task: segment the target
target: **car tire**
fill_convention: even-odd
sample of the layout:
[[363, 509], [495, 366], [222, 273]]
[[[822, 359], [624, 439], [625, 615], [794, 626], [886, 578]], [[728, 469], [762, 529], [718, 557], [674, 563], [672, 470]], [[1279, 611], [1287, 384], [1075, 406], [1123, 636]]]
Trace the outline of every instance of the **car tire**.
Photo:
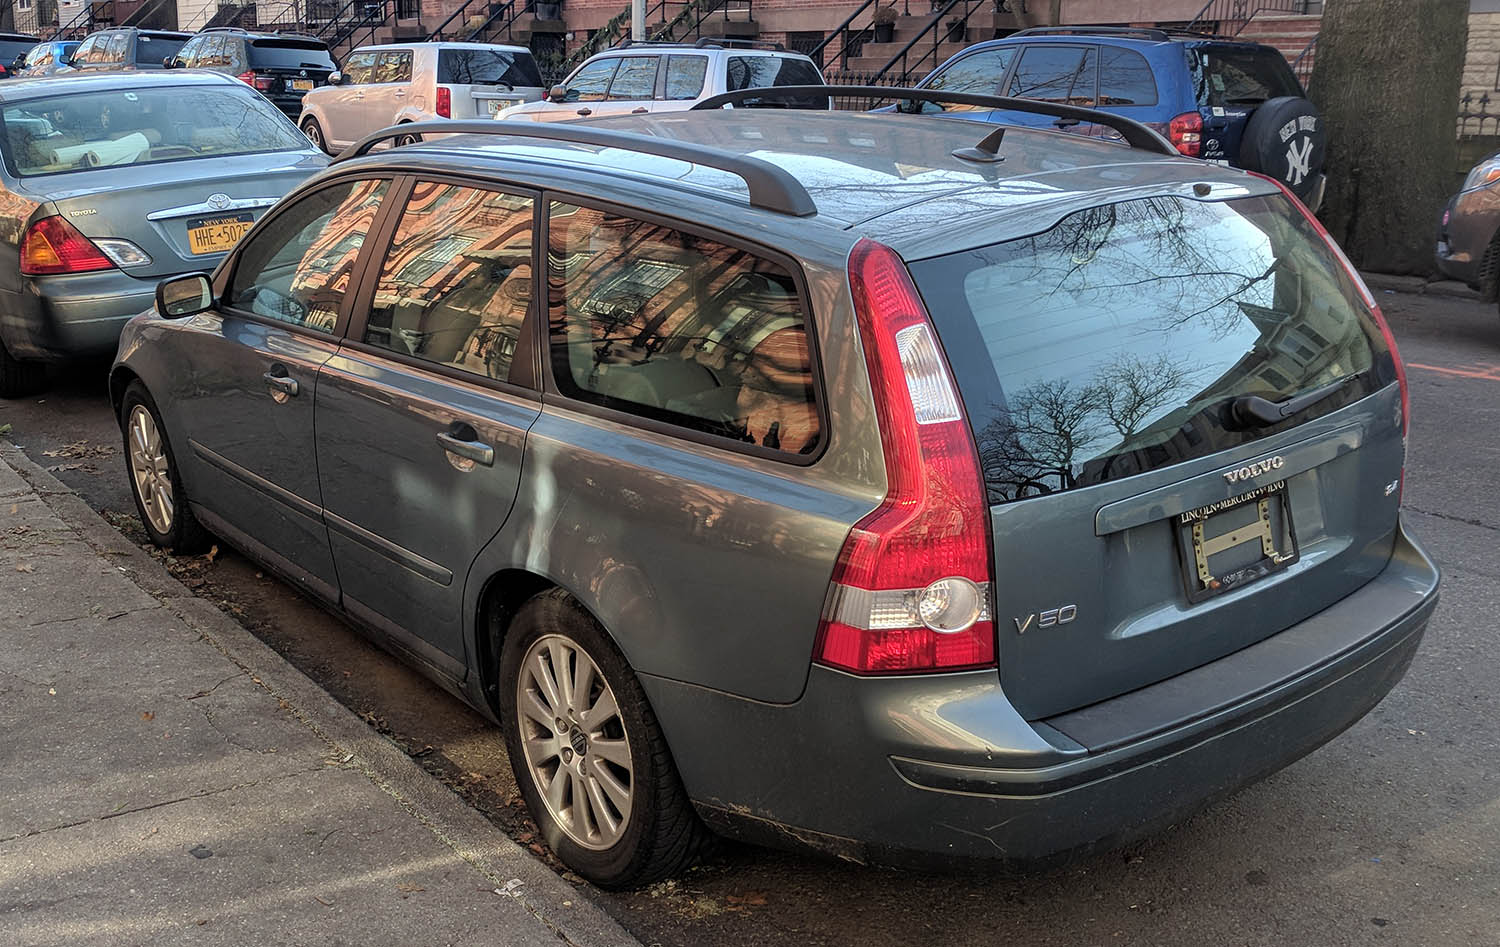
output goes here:
[[137, 380], [128, 385], [121, 402], [120, 419], [128, 480], [140, 519], [152, 542], [176, 555], [194, 555], [208, 548], [211, 537], [191, 513], [181, 481], [180, 471], [158, 410], [144, 384]]
[[[394, 140], [393, 147], [401, 147], [421, 143], [423, 139], [418, 132], [417, 134], [406, 134], [397, 136]], [[405, 125], [411, 123], [401, 123]]]
[[[658, 723], [634, 672], [594, 618], [571, 596], [557, 589], [535, 596], [519, 609], [507, 632], [500, 660], [499, 692], [506, 743], [518, 785], [541, 834], [559, 858], [575, 872], [604, 889], [625, 889], [647, 884], [683, 871], [696, 861], [711, 837], [691, 806]], [[587, 681], [587, 695], [570, 697], [580, 681]], [[554, 669], [569, 668], [566, 689]], [[622, 815], [619, 803], [622, 788], [629, 808]], [[614, 713], [608, 712], [608, 697], [613, 697]], [[604, 715], [590, 718], [589, 708]]]
[[316, 119], [308, 118], [303, 121], [300, 127], [304, 134], [314, 146], [325, 154], [329, 153], [325, 137], [320, 125]]
[[45, 379], [45, 365], [38, 362], [15, 359], [0, 339], [0, 398], [10, 399], [24, 396], [35, 392], [41, 388]]
[[1305, 203], [1314, 200], [1323, 170], [1327, 147], [1326, 130], [1316, 107], [1305, 97], [1287, 96], [1268, 100], [1257, 107], [1247, 123], [1242, 137], [1238, 164], [1245, 169], [1277, 178]]

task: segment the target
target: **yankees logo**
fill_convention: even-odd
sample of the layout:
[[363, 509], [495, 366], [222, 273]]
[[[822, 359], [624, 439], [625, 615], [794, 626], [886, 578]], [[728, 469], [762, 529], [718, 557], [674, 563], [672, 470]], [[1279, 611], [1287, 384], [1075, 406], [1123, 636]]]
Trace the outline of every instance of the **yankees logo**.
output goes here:
[[1292, 186], [1300, 185], [1306, 176], [1310, 175], [1310, 160], [1313, 143], [1312, 138], [1304, 138], [1301, 143], [1303, 147], [1299, 150], [1297, 142], [1292, 142], [1287, 152], [1288, 172], [1286, 180]]

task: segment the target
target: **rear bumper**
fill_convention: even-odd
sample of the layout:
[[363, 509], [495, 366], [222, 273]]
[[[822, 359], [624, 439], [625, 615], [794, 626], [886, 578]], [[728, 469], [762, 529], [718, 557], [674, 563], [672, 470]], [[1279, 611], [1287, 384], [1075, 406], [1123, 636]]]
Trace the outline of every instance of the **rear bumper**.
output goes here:
[[0, 337], [15, 358], [51, 361], [114, 354], [123, 325], [133, 316], [153, 306], [157, 278], [137, 279], [118, 269], [100, 272], [65, 276], [23, 278], [19, 294], [0, 293]]
[[650, 678], [645, 683], [689, 791], [705, 820], [725, 833], [766, 844], [813, 849], [859, 861], [942, 866], [982, 859], [1026, 863], [1123, 843], [1160, 829], [1304, 756], [1359, 720], [1401, 679], [1412, 659], [1437, 599], [1438, 571], [1424, 553], [1400, 529], [1386, 571], [1346, 599], [1265, 641], [1174, 678], [1046, 721], [1020, 721], [990, 671], [929, 678], [862, 679], [815, 667], [803, 698], [793, 705], [765, 705]]

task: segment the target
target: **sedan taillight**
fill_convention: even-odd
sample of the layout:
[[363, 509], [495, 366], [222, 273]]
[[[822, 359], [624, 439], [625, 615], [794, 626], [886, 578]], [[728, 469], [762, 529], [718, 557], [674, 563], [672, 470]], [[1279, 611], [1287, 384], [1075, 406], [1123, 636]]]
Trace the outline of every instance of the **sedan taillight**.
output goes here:
[[38, 219], [28, 228], [22, 242], [19, 267], [22, 274], [29, 276], [70, 274], [96, 271], [114, 268], [115, 264], [96, 245], [59, 215]]

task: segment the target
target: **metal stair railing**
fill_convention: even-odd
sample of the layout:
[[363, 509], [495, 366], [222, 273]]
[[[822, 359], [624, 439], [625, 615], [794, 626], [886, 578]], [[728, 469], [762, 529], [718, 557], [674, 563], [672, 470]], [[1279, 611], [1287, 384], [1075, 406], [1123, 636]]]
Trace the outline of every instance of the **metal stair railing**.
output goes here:
[[[504, 35], [507, 40], [512, 39], [512, 27], [518, 14], [515, 0], [505, 0], [501, 3], [494, 0], [466, 0], [457, 9], [425, 37], [425, 42], [430, 42], [461, 37], [463, 41], [481, 41], [481, 37], [497, 35], [499, 31], [490, 32], [492, 25], [504, 18]], [[477, 4], [480, 11], [488, 11], [482, 23], [473, 29], [468, 26], [468, 17]], [[450, 25], [459, 20], [459, 25], [450, 30]]]
[[1315, 34], [1301, 52], [1291, 64], [1294, 73], [1306, 91], [1313, 71], [1315, 55], [1319, 37]]
[[1214, 25], [1213, 31], [1230, 36], [1237, 36], [1246, 28], [1251, 20], [1263, 13], [1293, 15], [1305, 15], [1308, 10], [1308, 0], [1209, 0], [1185, 28], [1190, 31], [1207, 31], [1210, 24]]
[[867, 10], [878, 5], [878, 0], [866, 0], [806, 55], [820, 63], [826, 50], [835, 40], [839, 40], [839, 59], [846, 68], [853, 48], [855, 56], [866, 41], [873, 35], [873, 23], [857, 28], [852, 27], [853, 22]]
[[[949, 0], [940, 10], [933, 14], [931, 21], [899, 50], [874, 74], [876, 78], [884, 76], [900, 63], [899, 80], [903, 86], [910, 81], [914, 72], [921, 70], [923, 77], [940, 63], [939, 50], [956, 28], [962, 29], [966, 38], [968, 21], [973, 14], [986, 6], [989, 0]], [[926, 40], [930, 40], [930, 45], [914, 55], [915, 49]], [[949, 16], [957, 7], [962, 12], [953, 18]]]
[[45, 38], [46, 43], [72, 38], [92, 32], [94, 20], [94, 7], [92, 3], [86, 3], [83, 8], [70, 20], [65, 24], [60, 24], [53, 33]]

